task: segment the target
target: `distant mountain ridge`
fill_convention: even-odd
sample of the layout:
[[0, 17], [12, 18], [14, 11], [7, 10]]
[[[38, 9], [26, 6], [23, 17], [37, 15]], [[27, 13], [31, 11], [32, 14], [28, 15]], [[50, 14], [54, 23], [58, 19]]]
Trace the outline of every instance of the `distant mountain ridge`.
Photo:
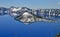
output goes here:
[[28, 8], [26, 7], [15, 7], [13, 6], [9, 8], [1, 7], [0, 8], [0, 15], [4, 15], [7, 14], [11, 16], [17, 20], [18, 20], [25, 23], [29, 23], [39, 21], [43, 21], [52, 22], [56, 22], [56, 20], [54, 19], [60, 18], [60, 9], [36, 9], [38, 10]]

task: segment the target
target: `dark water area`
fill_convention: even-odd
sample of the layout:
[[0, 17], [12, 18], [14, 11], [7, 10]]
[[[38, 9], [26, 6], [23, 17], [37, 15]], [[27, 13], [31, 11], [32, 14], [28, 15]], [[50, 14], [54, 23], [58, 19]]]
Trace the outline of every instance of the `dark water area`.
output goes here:
[[0, 16], [0, 37], [55, 37], [57, 34], [58, 33], [60, 32], [60, 23], [58, 22], [59, 23], [55, 23], [43, 22], [37, 22], [27, 25], [25, 25], [25, 24], [15, 20], [14, 19], [13, 17], [6, 15], [2, 16]]

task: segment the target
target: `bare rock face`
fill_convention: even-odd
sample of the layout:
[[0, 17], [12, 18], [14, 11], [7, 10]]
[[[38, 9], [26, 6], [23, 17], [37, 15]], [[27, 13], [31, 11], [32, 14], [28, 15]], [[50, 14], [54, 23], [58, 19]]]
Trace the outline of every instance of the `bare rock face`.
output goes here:
[[22, 16], [17, 18], [19, 21], [26, 23], [30, 23], [35, 22], [34, 16], [31, 14], [27, 12], [23, 13]]

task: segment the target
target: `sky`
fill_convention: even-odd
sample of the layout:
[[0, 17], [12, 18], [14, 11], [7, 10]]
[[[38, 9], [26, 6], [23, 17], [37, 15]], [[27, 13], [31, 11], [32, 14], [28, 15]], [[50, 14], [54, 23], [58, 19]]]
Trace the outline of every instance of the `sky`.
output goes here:
[[0, 6], [6, 7], [15, 6], [19, 7], [23, 7], [36, 8], [60, 8], [60, 0], [0, 0]]

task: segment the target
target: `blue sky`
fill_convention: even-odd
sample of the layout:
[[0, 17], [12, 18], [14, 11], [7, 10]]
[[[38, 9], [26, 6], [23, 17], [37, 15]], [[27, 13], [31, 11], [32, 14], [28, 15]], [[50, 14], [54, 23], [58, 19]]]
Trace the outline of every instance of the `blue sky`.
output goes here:
[[26, 7], [24, 6], [31, 8], [60, 8], [60, 0], [0, 0], [0, 6], [6, 7], [15, 6], [22, 7]]

